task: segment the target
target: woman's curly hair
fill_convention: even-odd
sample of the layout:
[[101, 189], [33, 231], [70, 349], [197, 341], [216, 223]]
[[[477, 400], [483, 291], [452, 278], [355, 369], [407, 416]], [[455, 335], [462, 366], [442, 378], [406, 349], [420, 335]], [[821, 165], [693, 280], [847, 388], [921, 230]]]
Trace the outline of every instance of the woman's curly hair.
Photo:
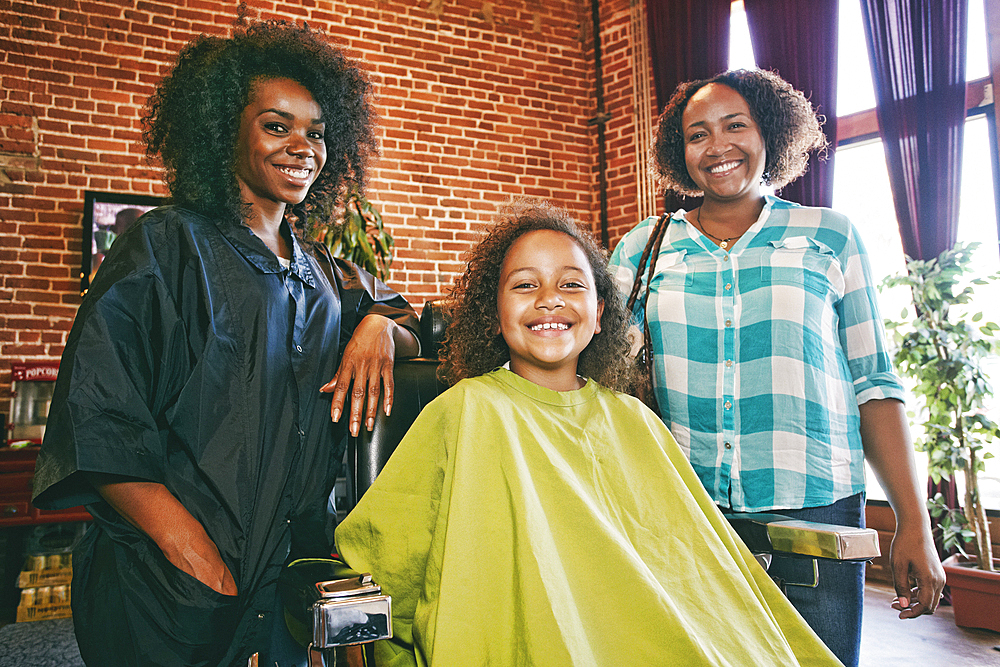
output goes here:
[[737, 69], [725, 72], [708, 79], [682, 83], [675, 90], [659, 118], [654, 141], [653, 170], [664, 190], [673, 190], [682, 195], [699, 196], [703, 194], [688, 173], [685, 161], [685, 147], [682, 116], [690, 99], [704, 86], [714, 83], [726, 85], [740, 94], [747, 103], [752, 117], [759, 127], [765, 147], [764, 183], [779, 189], [805, 173], [810, 152], [824, 150], [829, 143], [821, 129], [822, 118], [818, 117], [808, 99], [778, 75], [770, 71]]
[[581, 353], [577, 373], [617, 391], [627, 391], [631, 384], [631, 365], [628, 360], [629, 344], [627, 337], [629, 319], [607, 264], [607, 253], [572, 218], [569, 213], [543, 202], [514, 202], [501, 210], [499, 220], [467, 255], [468, 267], [457, 281], [449, 301], [450, 321], [442, 347], [442, 378], [450, 384], [490, 372], [510, 359], [508, 346], [499, 331], [498, 298], [502, 266], [508, 250], [519, 237], [531, 231], [552, 230], [564, 233], [575, 241], [585, 253], [594, 276], [597, 295], [604, 305], [600, 323], [601, 329]]
[[159, 155], [166, 170], [166, 178], [174, 203], [213, 216], [229, 216], [239, 221], [245, 214], [234, 169], [237, 139], [242, 112], [250, 101], [254, 84], [264, 78], [289, 78], [308, 89], [320, 107], [328, 130], [324, 133], [328, 158], [304, 202], [296, 207], [295, 220], [301, 230], [306, 209], [339, 198], [349, 186], [364, 186], [369, 157], [378, 153], [375, 114], [371, 103], [372, 87], [367, 75], [335, 47], [326, 42], [316, 30], [280, 21], [238, 23], [230, 38], [200, 35], [181, 50], [176, 64], [147, 101], [143, 114], [143, 135], [149, 159]]

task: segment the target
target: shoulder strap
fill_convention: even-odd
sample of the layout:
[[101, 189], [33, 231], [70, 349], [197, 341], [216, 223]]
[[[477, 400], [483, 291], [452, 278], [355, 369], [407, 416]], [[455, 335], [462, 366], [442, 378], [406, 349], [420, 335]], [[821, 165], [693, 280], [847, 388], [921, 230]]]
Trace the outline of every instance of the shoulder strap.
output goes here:
[[[655, 259], [650, 262], [650, 257], [658, 256], [666, 228], [669, 223], [669, 214], [665, 212], [654, 226], [640, 259], [636, 272], [634, 282], [626, 306], [626, 311], [631, 312], [637, 299], [642, 283], [643, 272], [648, 260], [649, 268], [647, 279], [647, 287], [655, 269]], [[648, 298], [648, 287], [643, 296], [642, 305], [644, 312], [646, 302]]]
[[664, 213], [654, 227], [639, 262], [633, 286], [626, 307], [627, 312], [631, 313], [641, 288], [643, 271], [648, 261], [648, 266], [646, 282], [647, 286], [642, 295], [641, 307], [643, 316], [643, 345], [640, 351], [639, 367], [644, 374], [645, 390], [641, 391], [640, 396], [654, 411], [659, 417], [661, 413], [654, 393], [653, 346], [648, 323], [646, 307], [649, 295], [649, 288], [655, 269], [656, 262], [670, 217], [668, 213]]

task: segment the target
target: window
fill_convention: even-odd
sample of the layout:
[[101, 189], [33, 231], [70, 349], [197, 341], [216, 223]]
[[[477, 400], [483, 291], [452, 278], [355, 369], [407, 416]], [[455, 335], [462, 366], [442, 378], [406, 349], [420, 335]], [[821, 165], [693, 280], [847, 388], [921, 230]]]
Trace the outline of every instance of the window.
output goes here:
[[[841, 0], [840, 9], [838, 70], [841, 78], [838, 87], [839, 144], [836, 155], [833, 207], [851, 217], [868, 249], [880, 249], [870, 255], [875, 281], [903, 271], [905, 266], [882, 144], [878, 136], [874, 110], [875, 100], [864, 34], [861, 6], [859, 0]], [[988, 275], [1000, 270], [994, 178], [997, 168], [997, 147], [990, 131], [992, 103], [970, 109], [964, 136], [961, 201], [958, 240], [962, 242], [979, 241], [981, 245], [975, 257], [979, 274]], [[991, 99], [983, 0], [970, 0], [967, 54], [967, 78], [973, 99]], [[753, 67], [755, 63], [742, 2], [734, 2], [731, 23], [730, 67]], [[1000, 509], [1000, 461], [999, 457], [986, 462], [986, 473], [981, 478], [982, 491], [990, 508]], [[981, 310], [987, 319], [1000, 323], [1000, 285], [994, 284], [988, 288], [978, 287], [973, 312]], [[880, 292], [879, 301], [883, 315], [895, 317], [910, 300], [907, 289]], [[1000, 394], [1000, 359], [995, 359], [989, 370], [995, 387]], [[885, 499], [881, 489], [876, 483], [869, 483], [869, 497]], [[1000, 397], [995, 399], [990, 411], [993, 419], [1000, 420]]]

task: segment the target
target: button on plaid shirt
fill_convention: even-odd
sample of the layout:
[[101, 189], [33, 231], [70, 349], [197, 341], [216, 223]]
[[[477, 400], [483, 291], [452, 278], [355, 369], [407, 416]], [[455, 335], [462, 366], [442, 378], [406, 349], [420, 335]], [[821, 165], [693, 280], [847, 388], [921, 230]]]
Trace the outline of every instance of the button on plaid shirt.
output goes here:
[[[804, 207], [769, 196], [758, 220], [728, 251], [715, 245], [678, 211], [671, 217], [655, 267], [647, 313], [654, 348], [655, 392], [665, 421], [686, 453], [705, 487], [719, 504], [741, 512], [826, 505], [864, 490], [864, 470], [858, 405], [872, 399], [903, 399], [905, 393], [888, 355], [866, 252], [850, 220], [829, 209]], [[638, 263], [657, 218], [648, 218], [627, 234], [612, 253], [611, 266], [623, 295], [630, 293]], [[637, 305], [634, 316], [641, 327], [642, 318]]]

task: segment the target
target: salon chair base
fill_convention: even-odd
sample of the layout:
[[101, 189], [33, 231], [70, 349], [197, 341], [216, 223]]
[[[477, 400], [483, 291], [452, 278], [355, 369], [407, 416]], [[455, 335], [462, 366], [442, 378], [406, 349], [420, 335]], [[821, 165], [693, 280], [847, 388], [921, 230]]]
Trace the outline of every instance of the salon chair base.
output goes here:
[[337, 559], [303, 559], [292, 563], [284, 569], [279, 580], [279, 588], [285, 609], [285, 620], [290, 633], [300, 645], [308, 647], [308, 667], [328, 667], [350, 665], [370, 665], [371, 650], [365, 647], [376, 640], [392, 638], [391, 597], [382, 594], [379, 586], [372, 581], [370, 574], [356, 572]]

